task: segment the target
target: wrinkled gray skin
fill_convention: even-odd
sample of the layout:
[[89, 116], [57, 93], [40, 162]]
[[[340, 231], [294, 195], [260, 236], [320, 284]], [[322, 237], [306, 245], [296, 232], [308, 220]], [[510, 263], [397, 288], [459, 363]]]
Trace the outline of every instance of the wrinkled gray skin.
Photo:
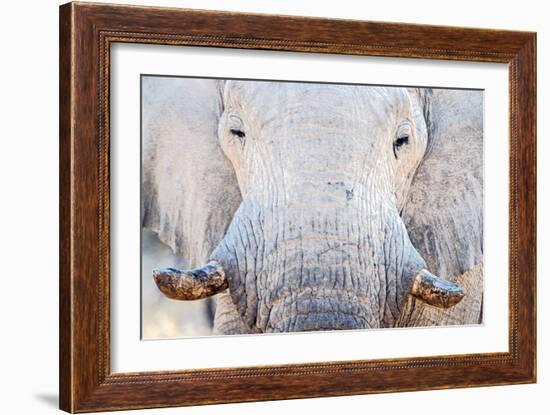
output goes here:
[[[216, 259], [225, 270], [230, 289], [218, 295], [214, 331], [219, 334], [374, 328], [381, 327], [479, 323], [482, 317], [482, 92], [474, 91], [433, 90], [321, 84], [158, 78], [143, 78], [144, 173], [143, 222], [194, 266]], [[468, 292], [462, 304], [440, 311], [410, 298], [409, 293], [415, 274], [424, 267], [442, 278], [460, 282]]]

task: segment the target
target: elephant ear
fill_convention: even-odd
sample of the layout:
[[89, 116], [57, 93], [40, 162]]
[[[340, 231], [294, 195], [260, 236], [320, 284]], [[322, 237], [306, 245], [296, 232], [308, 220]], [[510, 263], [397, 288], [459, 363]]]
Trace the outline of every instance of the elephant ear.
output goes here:
[[458, 283], [467, 292], [464, 300], [455, 306], [445, 310], [436, 309], [411, 298], [404, 310], [399, 325], [414, 326], [460, 324], [473, 324], [481, 322], [483, 295], [483, 92], [471, 90], [417, 89], [410, 92], [416, 116], [421, 118], [415, 124], [426, 127], [428, 143], [425, 155], [417, 170], [402, 212], [402, 218], [407, 227], [411, 241], [427, 263], [427, 269], [442, 278]]
[[142, 77], [142, 225], [156, 232], [160, 240], [171, 247], [175, 253], [184, 258], [187, 263], [182, 265], [192, 267], [204, 262], [222, 238], [231, 219], [241, 200], [241, 196], [232, 166], [223, 154], [218, 141], [217, 131], [219, 118], [223, 109], [221, 89], [223, 85], [220, 81], [204, 79], [153, 77]]

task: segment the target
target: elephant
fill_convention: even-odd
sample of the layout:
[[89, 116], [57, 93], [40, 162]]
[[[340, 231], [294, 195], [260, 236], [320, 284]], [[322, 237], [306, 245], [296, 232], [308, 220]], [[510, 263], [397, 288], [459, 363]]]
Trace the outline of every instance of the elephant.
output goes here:
[[213, 296], [217, 298], [213, 334], [241, 334], [479, 324], [483, 319], [483, 91], [472, 90], [280, 81], [240, 80], [146, 76], [142, 78], [142, 226], [150, 229], [187, 262], [151, 271], [158, 289], [170, 299], [191, 300]]

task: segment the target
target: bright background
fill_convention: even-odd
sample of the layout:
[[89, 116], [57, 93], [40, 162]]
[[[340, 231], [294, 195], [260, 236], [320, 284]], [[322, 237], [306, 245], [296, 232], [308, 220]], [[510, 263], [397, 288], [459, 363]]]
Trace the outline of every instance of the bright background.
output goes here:
[[[60, 2], [47, 0], [27, 2], [6, 2], [2, 8], [2, 48], [0, 118], [2, 129], [2, 146], [0, 164], [3, 192], [0, 205], [2, 222], [0, 251], [4, 271], [0, 307], [2, 337], [0, 359], [2, 395], [0, 412], [14, 414], [25, 413], [40, 414], [57, 412], [57, 383], [58, 229], [58, 120], [57, 7]], [[550, 343], [548, 337], [549, 305], [543, 300], [550, 284], [544, 277], [550, 268], [550, 258], [543, 253], [550, 251], [549, 219], [543, 213], [550, 211], [550, 196], [539, 185], [539, 198], [539, 271], [539, 384], [529, 385], [438, 391], [226, 405], [133, 412], [167, 414], [274, 414], [299, 412], [310, 413], [394, 413], [423, 414], [436, 413], [457, 414], [491, 412], [500, 414], [544, 413], [548, 411], [550, 383]], [[543, 69], [548, 64], [550, 28], [544, 2], [524, 0], [520, 4], [511, 1], [487, 2], [465, 0], [458, 2], [419, 1], [363, 2], [340, 0], [334, 2], [278, 0], [249, 1], [243, 0], [146, 1], [132, 0], [134, 4], [162, 5], [240, 11], [468, 26], [538, 31], [538, 66], [539, 184], [550, 180], [550, 165], [543, 157], [550, 153], [550, 143], [544, 139], [550, 129], [549, 121], [541, 116], [549, 112], [544, 102], [550, 100], [549, 88], [543, 83]]]

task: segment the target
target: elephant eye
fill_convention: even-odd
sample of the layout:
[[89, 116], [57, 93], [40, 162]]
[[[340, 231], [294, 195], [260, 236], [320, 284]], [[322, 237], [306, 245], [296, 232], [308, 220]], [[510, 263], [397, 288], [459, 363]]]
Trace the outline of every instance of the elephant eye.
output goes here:
[[240, 138], [244, 138], [245, 137], [245, 133], [241, 130], [237, 129], [230, 129], [231, 134]]
[[404, 136], [397, 139], [394, 144], [397, 147], [399, 147], [405, 144], [408, 144], [409, 138], [409, 136]]
[[409, 137], [408, 135], [404, 135], [404, 136], [398, 138], [394, 141], [393, 146], [393, 150], [395, 158], [397, 158], [397, 152], [400, 147], [409, 143]]

